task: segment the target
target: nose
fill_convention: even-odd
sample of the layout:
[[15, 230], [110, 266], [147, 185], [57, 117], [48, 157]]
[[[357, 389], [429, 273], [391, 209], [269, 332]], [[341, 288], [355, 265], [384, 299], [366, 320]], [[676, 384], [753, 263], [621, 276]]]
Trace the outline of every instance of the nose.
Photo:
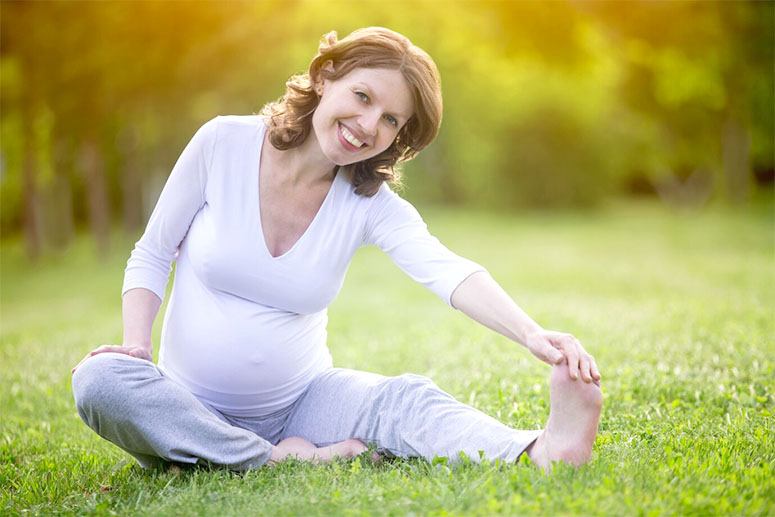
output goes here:
[[366, 135], [372, 137], [376, 135], [378, 125], [381, 115], [376, 109], [371, 109], [359, 116], [358, 124], [361, 131]]

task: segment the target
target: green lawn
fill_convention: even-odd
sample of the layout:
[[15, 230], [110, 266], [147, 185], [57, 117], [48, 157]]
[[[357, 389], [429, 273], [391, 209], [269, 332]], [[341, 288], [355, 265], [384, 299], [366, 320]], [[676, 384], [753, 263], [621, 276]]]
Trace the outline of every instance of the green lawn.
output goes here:
[[[775, 511], [775, 371], [775, 222], [771, 204], [750, 212], [712, 210], [699, 214], [669, 214], [653, 204], [617, 206], [592, 214], [497, 216], [453, 210], [423, 210], [431, 229], [452, 249], [483, 264], [528, 313], [548, 328], [573, 332], [596, 358], [602, 370], [605, 404], [593, 461], [578, 470], [560, 467], [548, 476], [529, 465], [456, 465], [407, 459], [375, 465], [361, 460], [318, 467], [296, 463], [240, 475], [218, 470], [143, 471], [123, 452], [99, 438], [78, 419], [70, 390], [70, 367], [96, 344], [121, 340], [120, 286], [131, 239], [115, 240], [113, 254], [103, 264], [93, 260], [90, 241], [82, 240], [65, 255], [31, 267], [22, 257], [18, 241], [2, 242], [2, 333], [0, 349], [0, 513], [233, 514], [479, 514], [507, 513], [639, 515], [720, 513], [772, 515]], [[364, 249], [355, 257], [342, 293], [330, 310], [329, 343], [337, 365], [393, 374], [409, 371], [430, 376], [446, 391], [517, 428], [539, 428], [548, 414], [548, 370], [521, 347], [473, 323], [406, 278], [377, 249]]]

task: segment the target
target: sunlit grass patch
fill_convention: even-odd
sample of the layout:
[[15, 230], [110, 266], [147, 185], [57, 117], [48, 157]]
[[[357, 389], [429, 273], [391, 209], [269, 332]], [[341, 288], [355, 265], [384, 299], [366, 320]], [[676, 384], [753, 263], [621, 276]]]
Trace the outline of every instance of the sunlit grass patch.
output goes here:
[[[603, 372], [604, 412], [592, 462], [580, 469], [560, 467], [546, 476], [522, 461], [517, 465], [392, 460], [374, 464], [365, 458], [322, 466], [294, 462], [241, 474], [209, 469], [139, 469], [126, 454], [96, 436], [77, 417], [70, 391], [70, 369], [91, 347], [121, 339], [120, 282], [131, 238], [103, 264], [92, 259], [87, 241], [81, 241], [69, 255], [32, 267], [21, 257], [18, 242], [2, 243], [2, 343], [0, 350], [0, 502], [1, 512], [234, 515], [241, 514], [526, 514], [727, 514], [766, 515], [775, 512], [774, 360], [775, 246], [772, 219], [754, 214], [714, 212], [670, 216], [646, 204], [584, 216], [577, 214], [502, 217], [457, 211], [426, 211], [430, 227], [450, 248], [485, 265], [526, 310], [546, 327], [575, 333], [595, 356]], [[337, 365], [391, 374], [409, 371], [430, 376], [445, 390], [514, 427], [539, 429], [548, 414], [547, 369], [520, 347], [471, 322], [410, 281], [376, 249], [364, 249], [355, 258], [343, 291], [330, 310], [329, 343]]]

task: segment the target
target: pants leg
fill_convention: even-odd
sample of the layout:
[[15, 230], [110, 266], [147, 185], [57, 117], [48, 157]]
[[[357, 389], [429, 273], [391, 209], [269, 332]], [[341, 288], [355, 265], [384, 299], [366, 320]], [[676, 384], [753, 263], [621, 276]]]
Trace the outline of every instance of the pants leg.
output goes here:
[[107, 353], [96, 355], [85, 362], [76, 370], [72, 380], [73, 392], [79, 415], [98, 434], [133, 455], [142, 466], [146, 467], [161, 460], [193, 464], [201, 462], [224, 466], [238, 471], [261, 466], [270, 459], [272, 447], [270, 443], [250, 431], [233, 426], [222, 420], [186, 390], [163, 375], [153, 363], [121, 354]]
[[296, 403], [287, 420], [282, 437], [299, 436], [321, 446], [351, 438], [356, 438], [402, 457], [416, 456], [431, 459], [436, 456], [447, 457], [455, 461], [461, 451], [476, 463], [480, 460], [480, 450], [487, 459], [501, 459], [512, 462], [540, 435], [541, 430], [525, 431], [512, 429], [474, 408], [456, 400], [426, 377], [411, 374], [389, 377], [347, 369], [334, 368], [318, 376]]

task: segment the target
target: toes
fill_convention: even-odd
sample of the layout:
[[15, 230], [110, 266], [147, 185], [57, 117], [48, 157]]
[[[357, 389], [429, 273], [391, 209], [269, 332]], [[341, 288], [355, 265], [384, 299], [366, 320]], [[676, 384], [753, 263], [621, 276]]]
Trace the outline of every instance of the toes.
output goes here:
[[329, 446], [331, 450], [332, 455], [339, 456], [346, 458], [351, 458], [356, 456], [367, 450], [367, 448], [360, 440], [354, 439], [349, 439]]
[[355, 439], [351, 439], [345, 441], [349, 455], [349, 457], [354, 457], [364, 452], [368, 449], [365, 444], [359, 440]]

